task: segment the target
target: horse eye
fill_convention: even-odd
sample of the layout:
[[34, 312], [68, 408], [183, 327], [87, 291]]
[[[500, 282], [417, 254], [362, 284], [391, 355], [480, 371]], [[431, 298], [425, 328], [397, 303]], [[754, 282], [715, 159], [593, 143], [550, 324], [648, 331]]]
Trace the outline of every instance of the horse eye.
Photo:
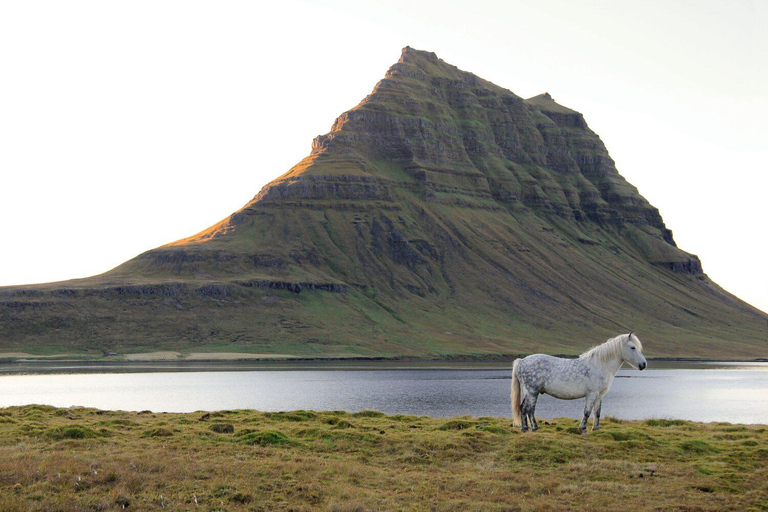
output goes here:
[[629, 347], [633, 350], [635, 350], [635, 347], [633, 346]]

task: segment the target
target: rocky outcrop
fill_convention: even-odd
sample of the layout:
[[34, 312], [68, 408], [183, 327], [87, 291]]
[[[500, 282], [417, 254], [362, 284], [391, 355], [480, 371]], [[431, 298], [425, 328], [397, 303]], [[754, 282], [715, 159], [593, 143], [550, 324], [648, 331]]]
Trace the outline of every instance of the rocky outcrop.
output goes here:
[[698, 275], [704, 274], [703, 272], [700, 260], [695, 256], [690, 259], [682, 261], [662, 262], [656, 262], [656, 264], [674, 272], [679, 274]]
[[338, 176], [308, 175], [273, 182], [260, 193], [257, 197], [259, 203], [282, 203], [288, 201], [299, 201], [314, 200], [329, 201], [343, 200], [366, 201], [381, 201], [392, 202], [392, 196], [388, 180], [379, 179], [369, 176], [342, 175]]
[[346, 288], [344, 285], [335, 283], [308, 283], [260, 280], [254, 280], [252, 281], [243, 281], [236, 283], [242, 286], [249, 287], [256, 287], [262, 289], [285, 290], [295, 293], [300, 293], [304, 290], [323, 291], [334, 293], [346, 293]]

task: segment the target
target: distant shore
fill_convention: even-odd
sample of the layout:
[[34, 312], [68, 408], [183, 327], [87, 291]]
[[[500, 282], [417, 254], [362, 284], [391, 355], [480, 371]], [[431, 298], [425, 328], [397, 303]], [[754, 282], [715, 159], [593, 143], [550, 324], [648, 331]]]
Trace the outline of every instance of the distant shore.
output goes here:
[[[528, 354], [472, 355], [448, 355], [436, 357], [412, 357], [408, 356], [386, 357], [371, 356], [311, 357], [287, 354], [248, 353], [230, 352], [196, 352], [184, 353], [176, 351], [157, 351], [143, 353], [92, 355], [68, 353], [41, 355], [19, 352], [0, 352], [0, 363], [23, 363], [68, 362], [123, 364], [159, 362], [187, 363], [258, 362], [268, 363], [272, 362], [291, 363], [309, 362], [318, 363], [348, 362], [371, 363], [377, 362], [390, 363], [509, 363]], [[647, 361], [656, 362], [704, 363], [729, 362], [768, 362], [768, 358], [762, 357], [750, 358], [720, 359], [689, 357], [649, 357]], [[552, 354], [558, 357], [574, 358], [579, 356], [570, 354]]]

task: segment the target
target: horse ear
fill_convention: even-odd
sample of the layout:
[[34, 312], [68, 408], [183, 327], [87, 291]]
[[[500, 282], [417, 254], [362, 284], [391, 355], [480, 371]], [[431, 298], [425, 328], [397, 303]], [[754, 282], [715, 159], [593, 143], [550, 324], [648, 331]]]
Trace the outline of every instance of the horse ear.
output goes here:
[[628, 340], [631, 340], [632, 337], [635, 333], [632, 331], [631, 330], [628, 336]]

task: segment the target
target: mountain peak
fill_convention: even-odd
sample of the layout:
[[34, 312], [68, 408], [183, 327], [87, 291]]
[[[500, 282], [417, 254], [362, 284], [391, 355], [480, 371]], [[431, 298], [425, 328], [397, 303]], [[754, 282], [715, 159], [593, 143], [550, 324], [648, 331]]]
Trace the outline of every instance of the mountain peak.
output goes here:
[[[407, 47], [367, 98], [335, 120], [329, 132], [314, 139], [310, 155], [265, 187], [243, 209], [195, 236], [149, 251], [100, 276], [31, 290], [0, 291], [0, 332], [0, 343], [19, 339], [18, 346], [82, 344], [107, 352], [124, 352], [125, 343], [146, 347], [147, 340], [157, 340], [151, 350], [186, 347], [311, 357], [490, 355], [543, 351], [579, 354], [597, 339], [634, 329], [667, 342], [654, 346], [655, 356], [754, 357], [755, 347], [764, 343], [765, 316], [717, 287], [703, 272], [698, 258], [677, 248], [657, 209], [620, 175], [600, 138], [587, 125], [581, 113], [556, 103], [548, 92], [525, 100], [508, 90], [444, 62], [433, 53]], [[724, 346], [738, 324], [739, 344]]]
[[421, 58], [426, 59], [433, 62], [440, 60], [434, 52], [431, 52], [420, 50], [415, 49], [409, 46], [407, 46], [402, 49], [401, 56], [399, 62], [403, 62], [412, 59]]
[[545, 112], [565, 114], [576, 114], [581, 115], [576, 111], [562, 105], [558, 104], [548, 92], [544, 93], [525, 100], [527, 104], [537, 107], [540, 110]]

